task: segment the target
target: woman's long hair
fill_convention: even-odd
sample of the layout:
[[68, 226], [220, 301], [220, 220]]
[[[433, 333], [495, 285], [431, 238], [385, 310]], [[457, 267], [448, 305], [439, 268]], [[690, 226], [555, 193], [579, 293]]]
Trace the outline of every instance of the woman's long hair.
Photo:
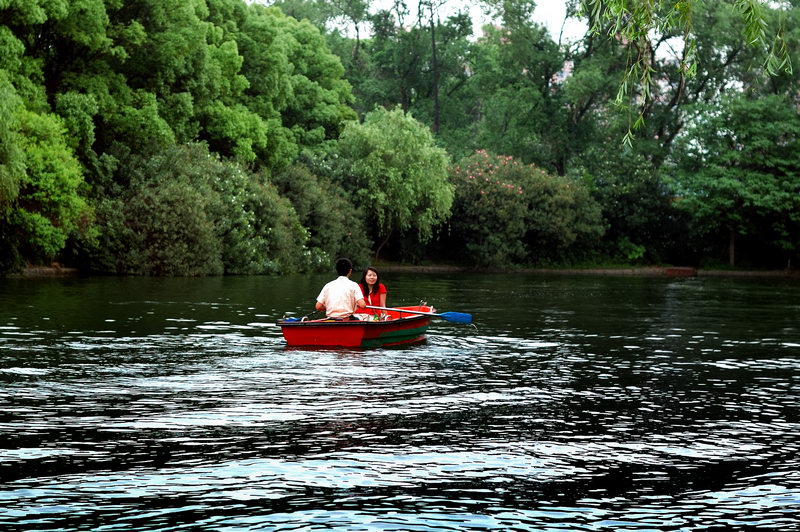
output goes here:
[[373, 271], [376, 275], [376, 280], [374, 286], [374, 290], [376, 293], [380, 285], [380, 276], [378, 272], [374, 267], [369, 266], [365, 268], [362, 274], [362, 277], [359, 283], [362, 287], [362, 291], [365, 297], [371, 293], [369, 286], [366, 280], [366, 276], [369, 271]]

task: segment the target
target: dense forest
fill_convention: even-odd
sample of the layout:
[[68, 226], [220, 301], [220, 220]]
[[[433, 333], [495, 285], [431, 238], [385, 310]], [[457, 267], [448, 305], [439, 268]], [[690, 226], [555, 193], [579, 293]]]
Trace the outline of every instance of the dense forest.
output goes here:
[[[604, 1], [567, 1], [567, 15], [592, 27], [581, 39], [563, 42], [534, 20], [535, 2], [528, 0], [373, 2], [366, 0], [250, 2], [231, 0], [0, 0], [0, 273], [55, 261], [95, 273], [150, 275], [200, 275], [286, 273], [327, 269], [338, 255], [350, 256], [360, 266], [376, 258], [412, 263], [439, 262], [480, 267], [513, 267], [660, 264], [795, 269], [800, 259], [800, 79], [788, 68], [767, 72], [768, 40], [751, 38], [754, 19], [764, 35], [779, 35], [791, 65], [800, 65], [800, 2], [691, 1], [691, 25], [665, 23], [642, 38], [626, 39], [602, 13]], [[480, 5], [492, 22], [477, 33], [467, 4]], [[624, 82], [636, 68], [636, 83]]]

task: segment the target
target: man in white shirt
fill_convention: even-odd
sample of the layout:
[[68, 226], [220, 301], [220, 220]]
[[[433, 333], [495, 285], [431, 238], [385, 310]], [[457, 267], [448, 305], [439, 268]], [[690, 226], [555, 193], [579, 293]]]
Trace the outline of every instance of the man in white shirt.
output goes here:
[[336, 261], [336, 270], [339, 277], [325, 285], [317, 298], [315, 310], [325, 311], [328, 318], [340, 320], [357, 319], [353, 316], [357, 308], [364, 308], [366, 304], [360, 286], [349, 279], [352, 272], [352, 262], [346, 258], [341, 258]]

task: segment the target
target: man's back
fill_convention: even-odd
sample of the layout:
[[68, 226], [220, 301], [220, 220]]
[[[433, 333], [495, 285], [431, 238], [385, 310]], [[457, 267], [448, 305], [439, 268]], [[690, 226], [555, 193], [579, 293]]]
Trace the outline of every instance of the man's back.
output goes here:
[[363, 299], [359, 285], [349, 279], [345, 276], [339, 276], [338, 278], [330, 282], [325, 285], [317, 298], [318, 302], [323, 304], [325, 308], [327, 317], [332, 318], [346, 318], [352, 315], [356, 309], [356, 303], [359, 299]]

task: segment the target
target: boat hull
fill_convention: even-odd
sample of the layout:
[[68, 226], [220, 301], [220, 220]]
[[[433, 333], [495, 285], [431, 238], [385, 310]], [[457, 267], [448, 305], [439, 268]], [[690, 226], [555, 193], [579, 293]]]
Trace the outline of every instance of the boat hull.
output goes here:
[[[338, 321], [330, 320], [284, 321], [278, 322], [288, 346], [358, 347], [377, 347], [409, 344], [424, 341], [426, 332], [430, 324], [431, 316], [391, 311], [387, 313], [391, 319], [384, 321]], [[397, 307], [400, 309], [427, 312], [435, 312], [430, 306], [415, 306], [413, 307]]]

